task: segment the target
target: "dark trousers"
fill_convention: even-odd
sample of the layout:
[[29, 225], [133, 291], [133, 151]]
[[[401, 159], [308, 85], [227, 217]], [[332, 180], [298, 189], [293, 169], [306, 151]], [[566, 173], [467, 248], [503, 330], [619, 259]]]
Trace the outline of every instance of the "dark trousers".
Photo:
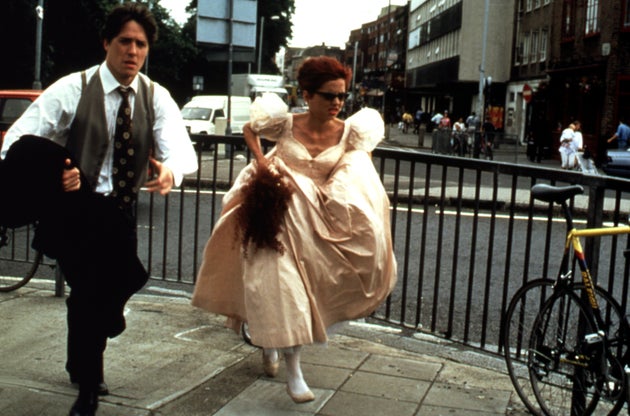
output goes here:
[[[73, 382], [77, 382], [82, 390], [95, 390], [99, 383], [103, 382], [103, 355], [106, 348], [108, 337], [113, 338], [125, 330], [124, 307], [127, 301], [146, 281], [135, 281], [121, 271], [127, 270], [127, 267], [117, 267], [127, 261], [123, 258], [98, 258], [78, 255], [71, 258], [59, 259], [59, 264], [70, 288], [70, 294], [66, 301], [68, 334], [66, 368]], [[137, 236], [134, 215], [125, 213], [123, 217], [126, 222], [127, 234], [121, 244], [127, 246], [127, 252], [135, 254], [137, 249]], [[111, 202], [104, 197], [103, 203], [109, 204]]]
[[102, 326], [102, 311], [98, 311], [99, 305], [89, 302], [94, 299], [80, 290], [72, 289], [67, 301], [67, 321], [68, 329], [66, 369], [70, 376], [71, 381], [78, 383], [81, 388], [94, 389], [103, 381], [103, 354], [106, 348], [107, 338], [106, 332]]

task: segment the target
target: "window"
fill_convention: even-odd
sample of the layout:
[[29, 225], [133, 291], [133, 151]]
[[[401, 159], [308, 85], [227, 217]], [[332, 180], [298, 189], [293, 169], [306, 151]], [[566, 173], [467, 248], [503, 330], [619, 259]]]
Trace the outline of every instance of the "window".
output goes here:
[[420, 45], [420, 28], [418, 28], [409, 33], [408, 42], [408, 49], [410, 50]]
[[526, 0], [526, 11], [529, 12], [532, 10], [532, 0]]
[[15, 98], [7, 98], [4, 102], [3, 106], [1, 105], [3, 100], [0, 100], [0, 106], [1, 112], [0, 121], [8, 123], [12, 123], [19, 118], [30, 105], [33, 102], [29, 99]]
[[563, 4], [562, 15], [562, 30], [561, 34], [563, 39], [569, 38], [573, 38], [575, 35], [575, 4], [576, 0], [564, 0]]
[[522, 63], [526, 65], [529, 61], [530, 43], [530, 36], [529, 32], [524, 34], [522, 59]]
[[588, 0], [586, 7], [586, 17], [585, 34], [591, 34], [600, 32], [599, 23], [599, 0]]
[[545, 61], [546, 59], [547, 50], [548, 36], [548, 31], [547, 29], [543, 29], [542, 31], [541, 29], [540, 50], [540, 61]]
[[535, 31], [531, 33], [531, 46], [530, 50], [531, 56], [530, 61], [532, 62], [536, 62], [538, 58], [537, 54], [538, 52], [538, 33], [539, 32]]
[[517, 65], [521, 64], [523, 49], [522, 36], [520, 32], [519, 32], [517, 36], [518, 36], [516, 44], [517, 48], [514, 55], [515, 56], [515, 60], [514, 64]]
[[541, 0], [534, 0], [534, 8], [537, 9], [541, 7]]
[[625, 0], [625, 10], [624, 27], [626, 28], [630, 28], [630, 0]]

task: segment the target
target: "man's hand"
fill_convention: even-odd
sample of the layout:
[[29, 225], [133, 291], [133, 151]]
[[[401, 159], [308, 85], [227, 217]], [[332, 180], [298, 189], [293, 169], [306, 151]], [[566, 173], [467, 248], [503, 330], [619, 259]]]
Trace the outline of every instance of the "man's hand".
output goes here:
[[81, 185], [80, 174], [78, 167], [71, 167], [71, 160], [66, 158], [65, 162], [65, 167], [62, 176], [62, 187], [65, 192], [70, 192], [79, 190]]
[[174, 177], [172, 171], [161, 163], [152, 157], [150, 157], [149, 160], [152, 172], [153, 172], [155, 177], [146, 182], [145, 186], [149, 192], [158, 192], [162, 195], [165, 195], [169, 193], [174, 185]]

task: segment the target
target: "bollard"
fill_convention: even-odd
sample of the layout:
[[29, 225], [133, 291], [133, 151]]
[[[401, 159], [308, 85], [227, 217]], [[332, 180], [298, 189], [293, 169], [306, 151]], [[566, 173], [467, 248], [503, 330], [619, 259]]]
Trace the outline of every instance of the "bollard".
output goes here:
[[419, 148], [424, 147], [424, 136], [427, 128], [422, 125], [420, 125], [418, 129], [418, 146]]

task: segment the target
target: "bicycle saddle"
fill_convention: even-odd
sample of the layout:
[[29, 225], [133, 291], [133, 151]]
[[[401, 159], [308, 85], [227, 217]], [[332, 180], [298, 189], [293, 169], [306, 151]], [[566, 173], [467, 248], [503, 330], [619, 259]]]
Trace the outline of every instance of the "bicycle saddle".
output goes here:
[[575, 195], [581, 194], [585, 191], [581, 185], [558, 186], [554, 186], [546, 184], [536, 184], [531, 189], [531, 196], [535, 199], [547, 202], [554, 202], [558, 204], [561, 204]]

